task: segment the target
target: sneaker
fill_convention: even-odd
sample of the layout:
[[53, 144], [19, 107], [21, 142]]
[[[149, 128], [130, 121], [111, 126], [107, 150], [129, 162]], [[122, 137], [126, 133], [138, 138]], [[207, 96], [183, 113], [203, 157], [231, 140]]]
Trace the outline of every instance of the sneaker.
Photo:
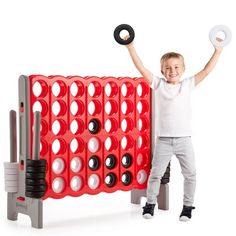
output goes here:
[[147, 203], [146, 204], [143, 208], [143, 211], [142, 216], [146, 219], [150, 219], [154, 216], [154, 212], [155, 204], [151, 204]]
[[193, 209], [195, 209], [195, 207], [189, 206], [185, 206], [184, 204], [183, 209], [180, 215], [179, 220], [185, 222], [189, 221], [191, 218], [191, 214]]

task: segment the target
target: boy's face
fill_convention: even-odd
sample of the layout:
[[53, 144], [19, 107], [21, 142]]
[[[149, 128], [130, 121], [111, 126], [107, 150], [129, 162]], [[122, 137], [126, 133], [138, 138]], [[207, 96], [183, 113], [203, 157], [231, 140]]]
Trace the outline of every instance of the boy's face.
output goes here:
[[178, 58], [172, 58], [165, 60], [162, 66], [162, 70], [161, 71], [163, 75], [164, 75], [167, 80], [167, 82], [175, 84], [179, 83], [181, 77], [184, 72], [184, 67], [182, 59]]

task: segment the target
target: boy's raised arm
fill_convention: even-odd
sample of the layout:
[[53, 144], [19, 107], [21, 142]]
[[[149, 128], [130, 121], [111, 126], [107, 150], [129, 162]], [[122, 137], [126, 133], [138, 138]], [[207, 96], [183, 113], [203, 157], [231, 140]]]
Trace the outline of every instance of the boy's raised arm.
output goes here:
[[[212, 56], [208, 62], [203, 69], [194, 76], [195, 80], [195, 85], [196, 85], [202, 81], [214, 68], [221, 54], [222, 50], [222, 48], [215, 48], [215, 50]], [[222, 41], [222, 40], [217, 38], [218, 41]]]
[[127, 48], [134, 64], [137, 69], [141, 74], [144, 78], [144, 80], [145, 78], [150, 85], [152, 83], [152, 79], [153, 75], [152, 74], [149, 70], [145, 68], [143, 64], [136, 51], [133, 43], [129, 43], [131, 44], [126, 45]]

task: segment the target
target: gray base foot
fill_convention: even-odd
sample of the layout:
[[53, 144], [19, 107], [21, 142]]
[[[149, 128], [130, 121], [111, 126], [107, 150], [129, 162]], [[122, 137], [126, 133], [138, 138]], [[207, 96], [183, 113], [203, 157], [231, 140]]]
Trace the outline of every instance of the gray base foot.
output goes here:
[[135, 190], [131, 190], [131, 203], [136, 204], [140, 204], [141, 200], [141, 197], [146, 197], [146, 189], [138, 190], [140, 189], [133, 189]]
[[31, 223], [32, 227], [37, 228], [43, 228], [43, 202], [41, 199], [37, 199], [27, 198], [25, 200], [21, 201], [16, 199], [16, 194], [14, 193], [8, 193], [8, 204], [7, 215], [9, 220], [16, 221], [17, 219], [18, 213], [21, 213], [29, 216], [31, 220]]
[[14, 193], [8, 193], [7, 196], [8, 197], [7, 202], [7, 217], [9, 220], [16, 221], [18, 217], [18, 214], [16, 210], [16, 206], [15, 195]]
[[157, 199], [158, 204], [158, 208], [162, 210], [169, 210], [169, 185], [167, 184], [161, 184], [160, 189], [159, 195]]
[[[157, 199], [158, 204], [158, 208], [162, 210], [168, 210], [169, 208], [169, 185], [167, 184], [161, 184], [160, 189], [159, 195]], [[131, 190], [131, 203], [136, 204], [140, 204], [141, 200], [141, 197], [146, 197], [146, 189], [138, 190], [140, 189], [133, 189], [135, 190]]]

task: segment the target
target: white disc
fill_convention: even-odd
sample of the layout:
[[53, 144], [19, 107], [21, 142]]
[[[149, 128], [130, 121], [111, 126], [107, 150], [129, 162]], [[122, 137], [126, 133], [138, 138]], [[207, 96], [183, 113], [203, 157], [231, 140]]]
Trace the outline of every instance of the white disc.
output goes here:
[[[228, 45], [230, 42], [232, 38], [232, 34], [230, 30], [227, 26], [223, 25], [216, 25], [216, 26], [212, 28], [209, 34], [209, 37], [211, 42], [215, 47], [219, 47], [222, 48]], [[225, 35], [224, 41], [220, 42], [216, 40], [217, 34], [218, 33], [220, 32], [223, 32]]]

